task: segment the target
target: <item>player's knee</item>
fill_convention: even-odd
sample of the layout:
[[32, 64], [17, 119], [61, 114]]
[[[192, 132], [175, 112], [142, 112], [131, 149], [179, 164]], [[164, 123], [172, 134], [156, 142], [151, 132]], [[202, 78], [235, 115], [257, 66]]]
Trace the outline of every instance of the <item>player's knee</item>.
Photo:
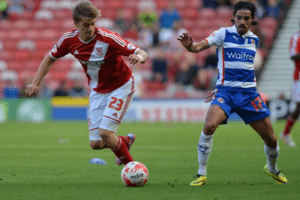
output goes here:
[[111, 136], [111, 131], [106, 130], [102, 129], [101, 131], [100, 129], [100, 137], [105, 141], [109, 140], [109, 139]]
[[271, 139], [270, 142], [270, 147], [272, 148], [276, 148], [277, 146], [277, 138], [275, 137]]
[[99, 141], [90, 141], [90, 147], [95, 150], [100, 150], [105, 148], [105, 143], [101, 140]]
[[272, 137], [268, 138], [265, 142], [268, 147], [272, 148], [276, 148], [277, 146], [277, 139], [274, 134], [274, 137]]
[[208, 135], [212, 135], [214, 133], [218, 126], [215, 124], [211, 122], [206, 122], [204, 126], [204, 133]]

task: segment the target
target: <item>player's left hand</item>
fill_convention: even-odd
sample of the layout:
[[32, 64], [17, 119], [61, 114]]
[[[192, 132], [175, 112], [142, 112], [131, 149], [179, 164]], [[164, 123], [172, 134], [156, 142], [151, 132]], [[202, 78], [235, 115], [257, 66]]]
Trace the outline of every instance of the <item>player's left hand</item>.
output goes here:
[[142, 61], [142, 60], [141, 56], [136, 55], [134, 54], [130, 54], [129, 56], [129, 60], [131, 64], [135, 65], [135, 64], [143, 62]]

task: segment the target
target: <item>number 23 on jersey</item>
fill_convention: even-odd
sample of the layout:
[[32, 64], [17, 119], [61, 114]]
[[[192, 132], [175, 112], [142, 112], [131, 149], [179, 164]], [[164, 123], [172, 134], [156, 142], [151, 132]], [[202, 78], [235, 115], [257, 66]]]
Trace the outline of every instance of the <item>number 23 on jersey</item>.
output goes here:
[[121, 99], [119, 99], [115, 97], [111, 97], [111, 102], [110, 102], [108, 107], [113, 109], [117, 111], [120, 111], [122, 108], [124, 101]]

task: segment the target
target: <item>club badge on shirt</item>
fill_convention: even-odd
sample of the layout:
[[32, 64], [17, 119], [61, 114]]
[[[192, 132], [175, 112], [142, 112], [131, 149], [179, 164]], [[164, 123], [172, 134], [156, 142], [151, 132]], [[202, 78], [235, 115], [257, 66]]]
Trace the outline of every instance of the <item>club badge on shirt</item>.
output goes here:
[[51, 51], [53, 53], [57, 53], [57, 46], [55, 44]]
[[220, 103], [224, 103], [224, 99], [223, 98], [219, 98], [216, 100]]
[[96, 50], [97, 53], [95, 54], [99, 56], [103, 55], [103, 51], [102, 47], [97, 47]]
[[131, 50], [135, 49], [136, 47], [130, 43], [127, 45], [127, 47], [130, 51]]

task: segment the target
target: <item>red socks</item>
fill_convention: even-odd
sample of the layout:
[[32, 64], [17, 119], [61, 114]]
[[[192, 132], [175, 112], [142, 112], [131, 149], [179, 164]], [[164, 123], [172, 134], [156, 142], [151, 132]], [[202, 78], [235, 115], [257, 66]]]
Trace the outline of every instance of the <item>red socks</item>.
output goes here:
[[111, 149], [117, 157], [121, 160], [124, 165], [125, 165], [130, 162], [134, 161], [128, 150], [127, 146], [123, 140], [120, 138], [125, 136], [120, 136], [118, 137], [119, 141], [118, 144], [115, 148], [111, 148]]
[[118, 138], [123, 140], [125, 143], [128, 149], [129, 143], [129, 139], [130, 141], [129, 136], [117, 136]]
[[289, 116], [286, 122], [286, 123], [283, 133], [285, 135], [289, 135], [294, 124], [296, 120], [295, 120], [290, 116]]

